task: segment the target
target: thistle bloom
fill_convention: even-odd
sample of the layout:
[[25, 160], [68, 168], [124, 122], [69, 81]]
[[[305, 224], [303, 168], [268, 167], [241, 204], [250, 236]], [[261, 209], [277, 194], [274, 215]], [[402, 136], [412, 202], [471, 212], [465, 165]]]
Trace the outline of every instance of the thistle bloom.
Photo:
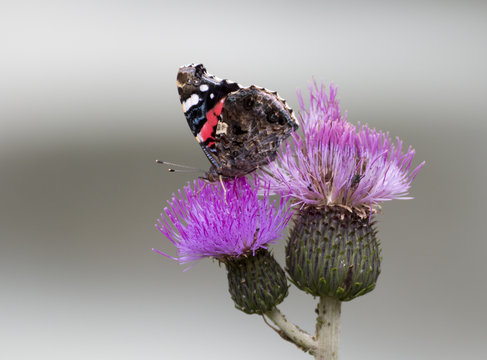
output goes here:
[[310, 90], [310, 108], [306, 109], [302, 96], [299, 95], [303, 136], [293, 133], [291, 139], [283, 147], [275, 162], [263, 169], [263, 178], [272, 191], [284, 193], [292, 197], [295, 204], [299, 206], [286, 248], [286, 266], [290, 277], [299, 288], [313, 295], [332, 298], [336, 301], [347, 301], [373, 290], [380, 272], [380, 248], [373, 216], [382, 201], [397, 199], [406, 199], [411, 183], [424, 163], [410, 171], [415, 151], [410, 147], [404, 151], [401, 140], [392, 141], [387, 133], [371, 129], [366, 125], [355, 126], [347, 122], [346, 115], [340, 111], [336, 88], [332, 85], [327, 93], [324, 86], [319, 87], [315, 84]]
[[369, 210], [373, 211], [382, 201], [397, 199], [406, 199], [411, 183], [424, 163], [410, 171], [415, 151], [410, 147], [404, 152], [402, 143], [397, 137], [394, 143], [387, 133], [371, 129], [366, 125], [355, 126], [347, 122], [346, 114], [342, 114], [336, 97], [337, 91], [336, 87], [330, 86], [328, 95], [324, 86], [319, 87], [315, 84], [310, 90], [310, 106], [307, 110], [301, 95], [299, 95], [303, 136], [294, 133], [274, 162], [267, 167], [263, 176], [269, 183], [272, 191], [283, 192], [292, 196], [299, 205], [319, 208], [339, 206], [352, 210], [363, 215]]
[[286, 206], [285, 198], [281, 198], [280, 203], [276, 207], [275, 200], [271, 202], [267, 190], [260, 199], [257, 191], [259, 184], [257, 179], [253, 184], [244, 177], [224, 183], [225, 191], [220, 183], [212, 184], [205, 183], [200, 179], [194, 181], [193, 186], [189, 183], [168, 201], [169, 207], [165, 208], [156, 226], [176, 247], [178, 251], [178, 257], [172, 257], [157, 251], [162, 254], [183, 263], [193, 262], [205, 257], [213, 257], [223, 261], [226, 257], [238, 257], [242, 255], [253, 254], [259, 249], [266, 249], [268, 244], [277, 243], [292, 214]]
[[193, 187], [189, 184], [169, 201], [169, 207], [165, 209], [156, 226], [178, 249], [178, 258], [171, 257], [156, 250], [157, 252], [183, 263], [195, 261], [205, 257], [214, 257], [226, 265], [230, 294], [237, 308], [248, 314], [263, 314], [275, 308], [288, 295], [288, 286], [284, 271], [267, 249], [268, 244], [272, 244], [278, 241], [292, 214], [290, 208], [286, 207], [286, 198], [282, 197], [279, 204], [269, 199], [269, 191], [265, 191], [263, 197], [258, 197], [259, 180], [255, 178], [253, 184], [243, 177], [222, 184], [206, 184], [200, 179], [194, 181]]

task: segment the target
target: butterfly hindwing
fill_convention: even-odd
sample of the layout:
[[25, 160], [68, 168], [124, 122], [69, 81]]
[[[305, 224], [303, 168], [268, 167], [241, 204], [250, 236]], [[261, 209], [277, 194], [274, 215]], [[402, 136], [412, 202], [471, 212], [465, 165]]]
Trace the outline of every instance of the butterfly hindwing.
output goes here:
[[224, 102], [220, 121], [217, 125], [216, 136], [216, 152], [220, 166], [219, 172], [224, 176], [229, 177], [240, 176], [250, 172], [274, 159], [282, 141], [290, 135], [298, 127], [293, 117], [292, 113], [283, 100], [279, 98], [277, 94], [255, 86], [239, 89], [239, 90], [228, 95]]

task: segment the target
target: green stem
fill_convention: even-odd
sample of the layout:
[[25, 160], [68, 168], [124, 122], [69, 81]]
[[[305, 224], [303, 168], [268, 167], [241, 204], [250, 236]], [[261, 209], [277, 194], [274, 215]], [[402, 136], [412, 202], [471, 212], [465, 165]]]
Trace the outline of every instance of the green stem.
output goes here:
[[284, 315], [276, 308], [264, 314], [280, 329], [278, 332], [281, 337], [288, 341], [293, 343], [301, 349], [306, 352], [311, 352], [313, 353], [316, 349], [316, 342], [313, 337], [304, 331], [294, 324], [288, 321]]
[[316, 360], [338, 360], [339, 329], [340, 325], [341, 305], [341, 301], [328, 297], [322, 296], [317, 307], [317, 312], [318, 314], [316, 328], [317, 350], [313, 352]]

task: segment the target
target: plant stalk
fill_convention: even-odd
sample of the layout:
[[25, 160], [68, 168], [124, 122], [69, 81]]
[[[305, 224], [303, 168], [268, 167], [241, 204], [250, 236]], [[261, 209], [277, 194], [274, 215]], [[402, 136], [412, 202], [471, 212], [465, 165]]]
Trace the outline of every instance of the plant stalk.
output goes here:
[[317, 318], [316, 329], [317, 349], [313, 353], [316, 360], [338, 360], [339, 331], [340, 329], [341, 301], [326, 296], [322, 296], [317, 307]]
[[316, 342], [313, 337], [304, 331], [294, 324], [288, 321], [284, 315], [276, 307], [274, 309], [264, 314], [280, 329], [278, 332], [281, 337], [288, 341], [293, 343], [305, 352], [309, 352], [313, 353], [316, 349]]

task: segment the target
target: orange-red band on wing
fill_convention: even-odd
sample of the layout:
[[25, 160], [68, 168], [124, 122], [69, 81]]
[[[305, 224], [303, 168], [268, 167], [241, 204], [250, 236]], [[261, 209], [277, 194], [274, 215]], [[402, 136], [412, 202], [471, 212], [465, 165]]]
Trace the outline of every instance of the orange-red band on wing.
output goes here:
[[[218, 121], [218, 116], [221, 114], [225, 98], [222, 98], [215, 106], [215, 107], [208, 111], [206, 115], [207, 120], [203, 126], [200, 132], [200, 138], [204, 143], [210, 138], [214, 140], [214, 135], [215, 131]], [[209, 148], [215, 145], [214, 141], [208, 143]]]

